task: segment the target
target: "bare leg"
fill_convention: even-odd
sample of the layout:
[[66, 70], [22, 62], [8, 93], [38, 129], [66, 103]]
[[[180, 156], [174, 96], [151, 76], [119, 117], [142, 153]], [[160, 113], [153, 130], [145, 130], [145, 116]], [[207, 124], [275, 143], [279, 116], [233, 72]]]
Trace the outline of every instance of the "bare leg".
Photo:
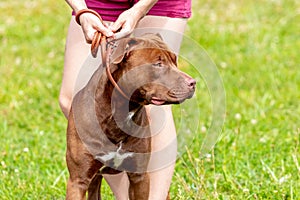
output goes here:
[[89, 52], [89, 45], [85, 42], [83, 34], [79, 25], [75, 22], [74, 17], [72, 17], [68, 31], [66, 42], [65, 52], [64, 67], [63, 75], [62, 84], [60, 92], [59, 101], [61, 108], [66, 118], [68, 117], [72, 101], [73, 94], [76, 81], [78, 75], [82, 65], [87, 57]]
[[128, 197], [129, 182], [127, 174], [124, 172], [122, 172], [122, 173], [114, 175], [104, 175], [105, 179], [109, 185], [113, 192], [117, 200], [128, 200], [129, 196]]

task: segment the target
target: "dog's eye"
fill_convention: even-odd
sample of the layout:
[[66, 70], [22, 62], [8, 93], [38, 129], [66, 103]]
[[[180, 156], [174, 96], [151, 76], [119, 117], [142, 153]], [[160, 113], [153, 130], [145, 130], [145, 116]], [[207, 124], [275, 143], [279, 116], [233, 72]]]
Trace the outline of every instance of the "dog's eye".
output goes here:
[[156, 67], [162, 67], [162, 63], [160, 62], [156, 62], [158, 63], [154, 63], [153, 66]]

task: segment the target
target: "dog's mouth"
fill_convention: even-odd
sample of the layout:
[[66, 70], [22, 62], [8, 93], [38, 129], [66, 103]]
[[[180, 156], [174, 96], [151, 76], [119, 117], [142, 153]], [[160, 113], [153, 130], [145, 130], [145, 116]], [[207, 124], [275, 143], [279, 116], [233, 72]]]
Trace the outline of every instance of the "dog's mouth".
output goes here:
[[169, 93], [168, 98], [164, 99], [158, 97], [152, 96], [150, 102], [155, 105], [172, 104], [179, 104], [183, 102], [187, 99], [193, 98], [192, 97], [195, 91], [192, 91], [184, 93], [179, 94], [179, 93], [171, 95]]
[[163, 89], [157, 90], [149, 90], [143, 89], [140, 93], [145, 96], [144, 97], [143, 102], [147, 104], [160, 105], [175, 104], [179, 104], [183, 102], [187, 99], [191, 99], [194, 94], [195, 90], [194, 86], [193, 88], [187, 89], [176, 88], [169, 90], [161, 90]]
[[180, 103], [187, 99], [193, 98], [192, 97], [194, 94], [195, 90], [193, 89], [192, 89], [188, 91], [172, 90], [168, 92], [168, 96], [173, 99], [175, 99]]
[[155, 105], [161, 105], [165, 103], [166, 101], [157, 97], [152, 97], [151, 99], [151, 103]]

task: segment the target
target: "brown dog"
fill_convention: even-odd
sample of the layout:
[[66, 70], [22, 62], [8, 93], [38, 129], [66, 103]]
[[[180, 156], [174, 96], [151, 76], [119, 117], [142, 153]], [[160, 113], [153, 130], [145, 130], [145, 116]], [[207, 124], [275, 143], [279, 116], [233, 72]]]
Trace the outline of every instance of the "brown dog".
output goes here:
[[148, 199], [150, 182], [147, 171], [147, 167], [151, 150], [151, 135], [145, 105], [152, 104], [159, 105], [180, 103], [193, 96], [195, 88], [195, 80], [186, 74], [178, 70], [176, 62], [176, 55], [172, 53], [158, 35], [149, 34], [139, 38], [128, 38], [120, 40], [111, 56], [112, 63], [110, 65], [112, 75], [122, 90], [131, 100], [124, 98], [118, 91], [114, 91], [114, 87], [101, 67], [96, 71], [89, 82], [74, 98], [69, 117], [67, 133], [67, 151], [66, 158], [70, 177], [68, 181], [66, 200], [78, 200], [85, 199], [88, 191], [88, 199], [100, 200], [100, 187], [103, 173], [113, 174], [126, 171], [130, 182], [129, 191], [130, 200], [139, 200]]

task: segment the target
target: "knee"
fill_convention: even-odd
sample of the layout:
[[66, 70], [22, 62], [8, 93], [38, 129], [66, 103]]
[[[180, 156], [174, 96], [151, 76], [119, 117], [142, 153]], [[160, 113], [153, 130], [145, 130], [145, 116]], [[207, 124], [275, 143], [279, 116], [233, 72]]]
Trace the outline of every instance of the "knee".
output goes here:
[[72, 99], [68, 96], [64, 94], [61, 92], [59, 96], [59, 104], [62, 111], [66, 118], [68, 118], [69, 113], [71, 105]]

